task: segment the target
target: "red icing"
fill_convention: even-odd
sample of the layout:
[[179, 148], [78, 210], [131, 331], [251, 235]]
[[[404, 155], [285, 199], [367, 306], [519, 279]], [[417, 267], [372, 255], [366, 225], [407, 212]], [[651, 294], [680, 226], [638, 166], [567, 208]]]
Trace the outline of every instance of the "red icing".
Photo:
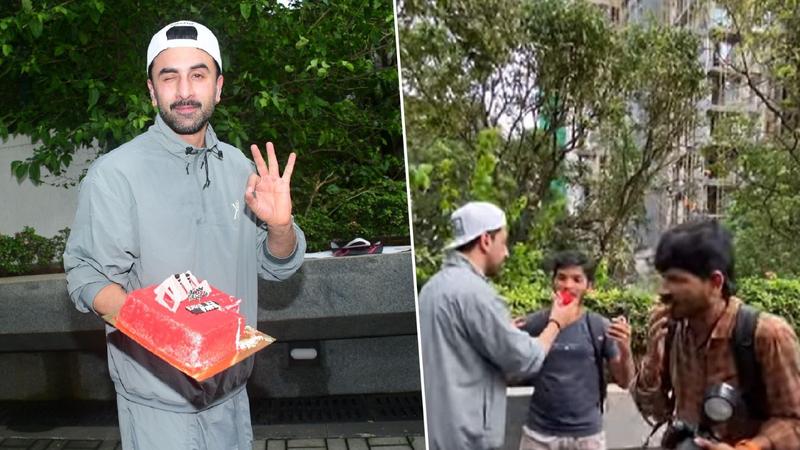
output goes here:
[[[130, 292], [116, 319], [116, 323], [124, 328], [137, 342], [150, 349], [180, 363], [189, 369], [201, 369], [209, 367], [226, 358], [231, 358], [237, 350], [239, 337], [243, 336], [245, 321], [239, 312], [239, 300], [212, 287], [209, 295], [199, 299], [182, 301], [174, 313], [156, 301], [154, 290], [156, 285]], [[187, 307], [204, 303], [211, 301], [217, 303], [221, 308], [197, 314], [190, 312]]]

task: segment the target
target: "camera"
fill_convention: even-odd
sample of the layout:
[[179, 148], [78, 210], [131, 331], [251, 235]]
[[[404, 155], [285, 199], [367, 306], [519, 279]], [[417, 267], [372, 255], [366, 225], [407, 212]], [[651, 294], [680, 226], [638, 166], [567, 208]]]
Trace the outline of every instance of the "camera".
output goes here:
[[693, 441], [697, 436], [712, 441], [720, 441], [711, 428], [718, 424], [726, 422], [732, 418], [740, 401], [737, 391], [730, 384], [722, 383], [713, 386], [707, 390], [703, 400], [702, 417], [699, 425], [693, 425], [681, 420], [674, 420], [663, 436], [661, 446], [666, 449], [687, 450], [701, 450]]

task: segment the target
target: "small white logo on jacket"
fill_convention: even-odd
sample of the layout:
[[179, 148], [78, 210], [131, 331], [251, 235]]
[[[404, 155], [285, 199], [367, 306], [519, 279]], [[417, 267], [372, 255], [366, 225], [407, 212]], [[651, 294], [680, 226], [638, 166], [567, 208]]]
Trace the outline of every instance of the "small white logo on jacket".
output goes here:
[[239, 200], [236, 200], [235, 202], [230, 205], [233, 207], [234, 211], [233, 219], [234, 221], [238, 219], [238, 214], [240, 205]]

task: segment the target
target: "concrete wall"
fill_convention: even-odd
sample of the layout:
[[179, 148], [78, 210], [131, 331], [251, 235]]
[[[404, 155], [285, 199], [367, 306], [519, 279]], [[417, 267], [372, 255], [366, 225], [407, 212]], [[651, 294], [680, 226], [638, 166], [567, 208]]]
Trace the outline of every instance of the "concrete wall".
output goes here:
[[[77, 187], [67, 188], [54, 186], [46, 183], [37, 186], [27, 180], [19, 184], [9, 168], [13, 160], [24, 160], [33, 155], [34, 146], [27, 137], [15, 136], [0, 142], [0, 200], [4, 213], [0, 215], [0, 234], [12, 234], [21, 230], [25, 226], [32, 226], [40, 236], [52, 237], [60, 230], [71, 225], [77, 204]], [[83, 150], [76, 153], [73, 159], [73, 163], [64, 175], [76, 181], [88, 165], [87, 160], [94, 157], [94, 151]], [[44, 180], [55, 185], [67, 180], [59, 180], [48, 176]]]
[[[420, 391], [420, 384], [411, 253], [308, 260], [297, 274], [285, 283], [259, 282], [258, 328], [279, 340], [257, 354], [255, 369], [249, 388], [254, 398]], [[64, 275], [36, 276], [0, 279], [0, 373], [6, 374], [7, 382], [0, 384], [0, 399], [111, 399], [113, 392], [106, 365], [105, 345], [102, 321], [93, 315], [77, 313], [68, 297]], [[314, 361], [294, 361], [288, 355], [293, 347], [315, 348], [320, 356]]]

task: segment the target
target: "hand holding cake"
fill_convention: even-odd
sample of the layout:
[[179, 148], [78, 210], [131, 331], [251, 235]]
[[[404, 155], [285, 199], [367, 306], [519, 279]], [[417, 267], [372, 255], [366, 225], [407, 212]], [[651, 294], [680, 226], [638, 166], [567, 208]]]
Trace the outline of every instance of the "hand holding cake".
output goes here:
[[221, 291], [208, 284], [206, 280], [200, 281], [190, 271], [170, 276], [158, 286], [150, 286], [131, 292], [116, 318], [116, 326], [141, 345], [187, 374], [209, 376], [205, 372], [216, 366], [219, 370], [232, 364], [245, 335], [245, 320], [239, 313], [240, 300]]

